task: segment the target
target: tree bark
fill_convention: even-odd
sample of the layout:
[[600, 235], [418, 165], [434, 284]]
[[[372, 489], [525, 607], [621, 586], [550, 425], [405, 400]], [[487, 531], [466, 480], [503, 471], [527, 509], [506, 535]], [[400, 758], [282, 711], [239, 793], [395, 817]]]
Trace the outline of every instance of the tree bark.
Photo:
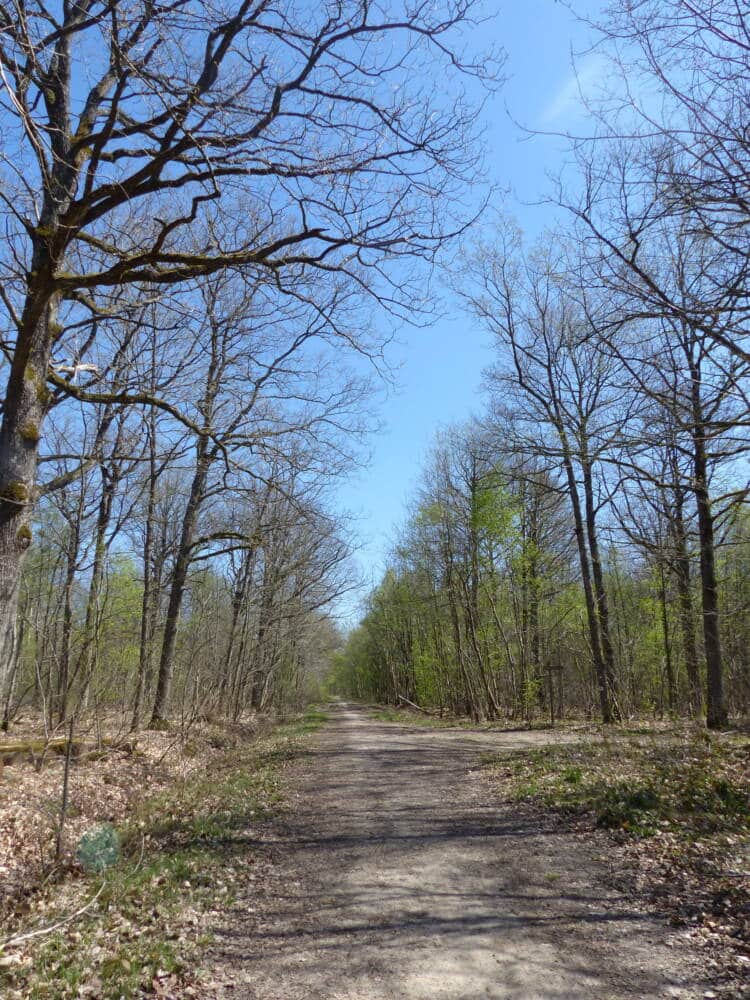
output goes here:
[[707, 701], [706, 720], [709, 728], [720, 728], [726, 725], [727, 715], [723, 689], [723, 666], [721, 646], [719, 602], [715, 563], [714, 527], [707, 481], [707, 467], [703, 437], [695, 436], [695, 495], [698, 518], [703, 628], [707, 675]]
[[182, 602], [192, 555], [193, 544], [199, 511], [203, 499], [210, 463], [206, 437], [201, 437], [198, 442], [196, 467], [183, 519], [180, 541], [170, 591], [161, 652], [154, 705], [149, 724], [150, 728], [160, 728], [166, 721], [174, 668], [174, 657], [177, 633]]
[[[24, 557], [32, 538], [30, 522], [34, 502], [39, 443], [48, 400], [46, 381], [52, 328], [56, 322], [57, 309], [51, 293], [46, 296], [35, 296], [27, 301], [22, 320], [27, 335], [15, 350], [4, 401], [2, 424], [0, 428], [0, 696], [4, 691], [15, 658], [18, 602], [21, 572]], [[38, 267], [42, 266], [41, 253], [33, 256]]]
[[607, 725], [614, 721], [610, 698], [610, 692], [601, 647], [599, 625], [591, 579], [591, 571], [586, 543], [586, 537], [579, 493], [572, 461], [569, 451], [564, 445], [563, 462], [574, 521], [574, 526], [586, 606], [589, 635], [602, 720]]
[[108, 473], [102, 466], [102, 488], [94, 540], [94, 558], [91, 573], [85, 618], [83, 643], [76, 670], [81, 679], [81, 688], [80, 705], [85, 707], [96, 662], [95, 652], [98, 644], [98, 634], [99, 604], [106, 561], [107, 547], [106, 536], [118, 483], [118, 474], [111, 469]]
[[720, 728], [727, 724], [727, 713], [723, 690], [723, 666], [721, 646], [718, 587], [716, 577], [714, 527], [709, 488], [708, 461], [706, 451], [706, 432], [701, 394], [701, 375], [699, 367], [690, 359], [691, 386], [694, 489], [698, 520], [704, 646], [705, 650], [707, 675], [707, 703], [706, 720], [709, 728]]
[[672, 644], [670, 635], [668, 613], [666, 583], [665, 572], [663, 560], [660, 560], [659, 566], [660, 582], [660, 597], [662, 629], [665, 663], [665, 670], [667, 685], [667, 706], [670, 713], [674, 712], [676, 708], [676, 691], [672, 650]]
[[131, 733], [139, 728], [142, 708], [146, 692], [146, 686], [151, 669], [153, 635], [152, 602], [152, 592], [153, 576], [152, 564], [154, 544], [154, 520], [156, 504], [156, 492], [158, 479], [156, 457], [156, 414], [152, 406], [149, 416], [149, 478], [144, 530], [143, 572], [144, 576], [141, 612], [138, 674], [134, 696], [131, 723]]
[[607, 689], [607, 700], [610, 714], [613, 720], [619, 719], [620, 713], [617, 705], [615, 659], [610, 633], [609, 609], [599, 548], [591, 466], [585, 454], [582, 462], [586, 517], [586, 528], [594, 588], [596, 614], [598, 621], [601, 640], [604, 682]]
[[689, 709], [691, 715], [697, 715], [701, 712], [703, 697], [695, 629], [695, 617], [693, 603], [690, 558], [687, 545], [687, 533], [685, 527], [682, 496], [678, 496], [670, 518], [675, 552], [674, 574], [677, 588], [679, 618], [689, 691]]

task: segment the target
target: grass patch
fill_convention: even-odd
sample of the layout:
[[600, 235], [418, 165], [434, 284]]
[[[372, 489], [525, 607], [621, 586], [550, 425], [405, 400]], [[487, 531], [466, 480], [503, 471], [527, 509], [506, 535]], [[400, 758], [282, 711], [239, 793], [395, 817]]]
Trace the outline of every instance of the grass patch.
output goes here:
[[302, 717], [287, 724], [287, 731], [289, 736], [304, 735], [317, 731], [329, 718], [328, 714], [314, 706], [307, 709]]
[[101, 891], [87, 913], [59, 930], [9, 949], [7, 955], [0, 955], [0, 996], [27, 1000], [65, 1000], [79, 996], [114, 1000], [160, 990], [166, 996], [170, 987], [190, 982], [196, 963], [196, 951], [209, 940], [198, 932], [205, 911], [232, 902], [234, 887], [240, 886], [254, 864], [255, 823], [276, 813], [282, 800], [282, 772], [285, 764], [304, 751], [303, 738], [323, 724], [326, 714], [311, 708], [302, 716], [291, 719], [252, 745], [228, 748], [206, 774], [179, 782], [160, 794], [145, 798], [119, 829], [123, 847], [121, 860], [103, 875], [71, 872], [64, 881], [47, 889], [28, 928], [51, 925], [74, 912]]
[[449, 716], [429, 715], [421, 713], [409, 708], [398, 708], [385, 706], [370, 710], [369, 716], [378, 721], [400, 724], [406, 726], [419, 726], [429, 728], [452, 728], [471, 725], [470, 720]]
[[639, 837], [648, 837], [667, 827], [685, 836], [746, 831], [750, 817], [750, 789], [747, 771], [747, 745], [730, 738], [712, 738], [699, 734], [676, 739], [655, 735], [645, 741], [627, 737], [495, 755], [491, 766], [501, 768], [504, 776], [510, 779], [510, 795], [516, 799], [535, 800], [562, 813], [588, 814], [599, 827], [624, 830]]
[[[600, 828], [609, 831], [616, 841], [612, 872], [620, 887], [667, 917], [671, 923], [694, 931], [694, 945], [707, 948], [729, 991], [746, 979], [750, 948], [750, 741], [735, 734], [713, 734], [675, 727], [671, 731], [651, 732], [646, 739], [625, 732], [584, 743], [494, 755], [490, 768], [502, 779], [506, 796], [553, 810], [580, 829]], [[723, 995], [740, 996], [746, 993], [732, 992]]]

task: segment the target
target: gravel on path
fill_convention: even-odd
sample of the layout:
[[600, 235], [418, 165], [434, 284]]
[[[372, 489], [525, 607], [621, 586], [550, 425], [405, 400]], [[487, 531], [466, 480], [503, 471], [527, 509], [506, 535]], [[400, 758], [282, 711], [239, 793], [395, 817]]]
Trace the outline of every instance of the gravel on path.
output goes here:
[[[494, 799], [479, 764], [483, 750], [529, 746], [528, 733], [477, 734], [378, 723], [356, 706], [338, 704], [293, 774], [290, 806], [283, 821], [258, 832], [270, 861], [270, 879], [259, 880], [257, 891], [244, 891], [212, 930], [217, 938], [208, 962], [211, 997], [268, 1000], [613, 1000], [668, 997], [695, 1000], [711, 994], [685, 944], [665, 922], [645, 912], [607, 884], [603, 844], [561, 830], [554, 821]], [[546, 734], [535, 733], [533, 742], [542, 743]]]

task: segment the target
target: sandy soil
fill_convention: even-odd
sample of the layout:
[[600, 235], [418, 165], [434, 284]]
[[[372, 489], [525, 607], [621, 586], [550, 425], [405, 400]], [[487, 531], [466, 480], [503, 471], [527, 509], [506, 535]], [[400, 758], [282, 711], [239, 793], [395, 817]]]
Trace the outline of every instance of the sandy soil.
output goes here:
[[410, 728], [375, 722], [359, 709], [343, 705], [335, 707], [309, 755], [296, 768], [287, 819], [258, 830], [256, 846], [269, 860], [271, 877], [259, 880], [257, 891], [244, 892], [213, 929], [216, 939], [203, 996], [260, 1000], [455, 1000], [569, 1000], [712, 996], [680, 936], [607, 885], [606, 843], [561, 832], [554, 822], [494, 800], [478, 765], [482, 751], [544, 742], [545, 733], [489, 734]]

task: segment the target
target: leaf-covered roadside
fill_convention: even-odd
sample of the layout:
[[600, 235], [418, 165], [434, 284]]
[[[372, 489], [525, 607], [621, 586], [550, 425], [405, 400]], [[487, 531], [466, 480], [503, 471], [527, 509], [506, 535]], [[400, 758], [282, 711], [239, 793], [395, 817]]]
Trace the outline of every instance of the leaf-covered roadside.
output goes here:
[[[368, 707], [368, 714], [375, 721], [398, 724], [404, 726], [415, 726], [439, 729], [470, 729], [474, 731], [499, 732], [506, 728], [504, 724], [495, 720], [478, 721], [466, 715], [458, 715], [446, 710], [441, 715], [439, 711], [421, 712], [409, 707], [400, 706], [379, 705]], [[524, 723], [524, 729], [528, 731], [547, 731], [548, 723], [544, 720], [537, 720]], [[518, 726], [509, 722], [506, 727], [515, 730]], [[572, 724], [565, 728], [572, 730], [577, 727]], [[584, 724], [578, 723], [577, 728], [582, 729]]]
[[261, 877], [268, 861], [258, 847], [258, 825], [280, 806], [283, 768], [302, 751], [303, 739], [326, 719], [322, 713], [310, 710], [305, 716], [283, 725], [250, 744], [228, 746], [202, 775], [195, 774], [143, 800], [119, 828], [123, 843], [123, 860], [100, 876], [71, 868], [67, 879], [42, 891], [31, 923], [14, 927], [14, 935], [57, 923], [89, 905], [80, 917], [52, 932], [8, 948], [0, 956], [1, 995], [26, 1000], [61, 1000], [75, 997], [110, 998], [146, 996], [203, 996], [198, 961], [210, 938], [204, 931], [213, 913], [227, 906], [241, 888]]
[[502, 779], [501, 791], [510, 798], [555, 811], [565, 822], [584, 832], [603, 829], [619, 847], [612, 857], [613, 874], [620, 888], [640, 896], [707, 949], [705, 964], [715, 972], [721, 997], [750, 997], [750, 740], [739, 734], [710, 735], [698, 730], [676, 730], [670, 733], [620, 734], [583, 743], [493, 755], [485, 760], [494, 778]]

